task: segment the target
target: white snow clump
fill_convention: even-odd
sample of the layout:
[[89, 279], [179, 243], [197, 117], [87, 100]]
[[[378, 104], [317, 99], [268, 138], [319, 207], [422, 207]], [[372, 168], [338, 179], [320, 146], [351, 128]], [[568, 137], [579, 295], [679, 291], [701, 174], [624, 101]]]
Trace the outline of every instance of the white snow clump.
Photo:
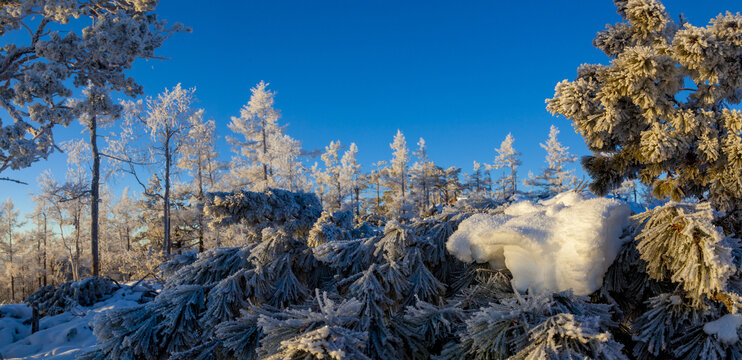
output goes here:
[[604, 274], [615, 258], [621, 245], [626, 239], [621, 238], [622, 230], [629, 224], [630, 208], [625, 202], [614, 199], [596, 197], [571, 191], [561, 193], [550, 199], [535, 202], [524, 199], [505, 208], [504, 213], [495, 215], [483, 214], [474, 215], [461, 223], [458, 229], [447, 242], [447, 249], [460, 260], [466, 262], [488, 262], [495, 268], [507, 267], [513, 275], [512, 283], [515, 289], [522, 292], [530, 289], [535, 292], [562, 291], [571, 289], [576, 295], [587, 295], [600, 288]]

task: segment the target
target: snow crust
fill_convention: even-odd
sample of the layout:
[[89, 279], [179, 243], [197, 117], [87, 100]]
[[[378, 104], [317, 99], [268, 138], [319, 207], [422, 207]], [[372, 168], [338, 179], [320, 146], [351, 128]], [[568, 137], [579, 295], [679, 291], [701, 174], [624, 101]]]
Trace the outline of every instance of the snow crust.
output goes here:
[[738, 314], [727, 314], [716, 320], [705, 324], [703, 328], [705, 333], [711, 335], [715, 334], [720, 342], [724, 344], [731, 345], [735, 344], [739, 339], [737, 330], [742, 324], [742, 315]]
[[93, 333], [91, 324], [95, 315], [113, 308], [119, 308], [137, 305], [142, 293], [142, 289], [124, 286], [107, 299], [97, 303], [90, 307], [78, 307], [70, 311], [53, 316], [44, 317], [39, 320], [39, 332], [31, 334], [31, 308], [24, 304], [0, 305], [0, 359], [35, 359], [72, 360], [80, 350], [87, 349], [96, 345], [97, 339]]
[[467, 262], [488, 262], [495, 268], [507, 267], [513, 275], [512, 283], [516, 290], [542, 292], [571, 290], [578, 295], [587, 295], [601, 287], [604, 274], [617, 255], [620, 247], [625, 240], [620, 237], [623, 229], [629, 224], [630, 208], [626, 203], [615, 199], [601, 198], [570, 191], [561, 193], [550, 199], [536, 202], [527, 200], [518, 201], [505, 208], [502, 214], [476, 214], [462, 222], [457, 230], [449, 239], [446, 245], [448, 250], [460, 260]]

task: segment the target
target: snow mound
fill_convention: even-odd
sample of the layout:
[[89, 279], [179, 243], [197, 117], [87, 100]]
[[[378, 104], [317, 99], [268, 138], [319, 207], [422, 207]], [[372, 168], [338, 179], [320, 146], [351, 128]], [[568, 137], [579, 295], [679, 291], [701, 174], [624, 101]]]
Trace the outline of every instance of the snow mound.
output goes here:
[[589, 294], [600, 288], [605, 272], [615, 258], [624, 240], [620, 238], [623, 229], [629, 224], [630, 208], [626, 203], [615, 199], [595, 197], [570, 191], [558, 195], [550, 199], [536, 202], [527, 200], [519, 201], [505, 208], [503, 213], [495, 215], [481, 214], [474, 215], [461, 223], [458, 229], [448, 240], [446, 249], [460, 260], [467, 262], [488, 262], [495, 268], [507, 267], [513, 275], [512, 285], [519, 291], [530, 290], [540, 292], [572, 290], [577, 295]]
[[0, 306], [0, 348], [14, 342], [30, 334], [30, 330], [23, 322], [31, 318], [31, 309], [24, 304], [9, 304]]
[[715, 334], [720, 342], [728, 345], [732, 345], [739, 341], [737, 330], [742, 324], [742, 315], [738, 314], [727, 314], [716, 320], [705, 324], [703, 328], [704, 332], [709, 335]]

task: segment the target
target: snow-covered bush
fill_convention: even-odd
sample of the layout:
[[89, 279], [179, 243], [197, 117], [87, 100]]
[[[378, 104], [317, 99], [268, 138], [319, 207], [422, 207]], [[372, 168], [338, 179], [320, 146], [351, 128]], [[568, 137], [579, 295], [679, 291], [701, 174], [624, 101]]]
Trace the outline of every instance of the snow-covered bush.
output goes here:
[[308, 246], [314, 247], [323, 243], [328, 242], [342, 240], [349, 240], [351, 237], [351, 232], [353, 228], [353, 215], [351, 211], [339, 211], [331, 213], [324, 211], [318, 220], [314, 224], [309, 233], [308, 240]]
[[39, 289], [28, 297], [25, 301], [28, 305], [37, 304], [41, 316], [47, 316], [56, 315], [70, 310], [76, 306], [89, 306], [111, 295], [118, 287], [112, 280], [101, 277], [93, 277], [74, 282], [67, 282], [57, 286], [50, 285]]
[[[219, 248], [195, 255], [185, 254], [164, 265], [166, 280], [163, 291], [152, 301], [132, 308], [111, 310], [100, 315], [94, 326], [100, 344], [81, 358], [259, 359], [528, 359], [595, 358], [616, 359], [713, 354], [728, 356], [741, 346], [732, 333], [738, 329], [734, 312], [715, 299], [736, 299], [740, 274], [735, 271], [722, 272], [726, 291], [703, 293], [703, 307], [693, 305], [693, 301], [669, 274], [673, 263], [668, 248], [641, 246], [658, 234], [679, 241], [687, 241], [662, 229], [667, 219], [692, 223], [706, 235], [716, 231], [703, 205], [673, 204], [656, 210], [662, 217], [639, 218], [631, 224], [628, 206], [622, 201], [569, 192], [541, 201], [521, 199], [486, 212], [446, 208], [431, 217], [406, 221], [388, 220], [383, 229], [355, 231], [349, 221], [337, 222], [331, 216], [315, 217], [316, 223], [300, 232], [294, 225], [299, 214], [283, 216], [287, 221], [273, 222], [261, 220], [251, 211], [254, 237], [241, 247]], [[707, 251], [737, 264], [742, 253], [737, 247], [712, 248], [731, 244], [727, 238]], [[644, 258], [648, 251], [667, 251], [660, 264]], [[549, 266], [545, 271], [522, 273], [535, 265]], [[662, 278], [650, 270], [656, 265], [666, 270]], [[324, 239], [313, 247], [308, 246], [312, 236]], [[264, 208], [259, 213], [276, 215], [280, 211]], [[457, 259], [479, 260], [485, 263], [465, 263]], [[512, 250], [529, 245], [512, 258]], [[505, 257], [493, 264], [490, 258]], [[235, 213], [234, 222], [244, 215]]]
[[587, 298], [575, 296], [568, 292], [544, 295], [517, 295], [504, 299], [481, 308], [466, 320], [466, 329], [460, 333], [458, 343], [450, 342], [439, 358], [456, 359], [489, 359], [506, 358], [535, 359], [591, 358], [621, 359], [625, 358], [621, 353], [622, 346], [613, 339], [608, 329], [617, 325], [611, 320], [610, 305], [591, 304]]
[[321, 293], [317, 290], [315, 305], [308, 309], [288, 309], [270, 316], [263, 315], [259, 317], [258, 324], [263, 330], [265, 335], [261, 342], [261, 346], [257, 351], [266, 359], [297, 359], [304, 358], [333, 359], [337, 360], [346, 359], [369, 359], [363, 352], [364, 346], [367, 336], [367, 332], [352, 330], [358, 322], [361, 309], [361, 303], [353, 298], [340, 302], [336, 302], [329, 298], [327, 293]]
[[208, 193], [209, 202], [203, 211], [212, 218], [212, 226], [234, 224], [242, 222], [255, 229], [258, 234], [263, 227], [280, 226], [290, 231], [306, 235], [316, 221], [321, 215], [322, 209], [318, 199], [313, 193], [297, 193], [279, 189], [269, 189], [265, 192], [256, 192], [244, 191], [233, 193]]

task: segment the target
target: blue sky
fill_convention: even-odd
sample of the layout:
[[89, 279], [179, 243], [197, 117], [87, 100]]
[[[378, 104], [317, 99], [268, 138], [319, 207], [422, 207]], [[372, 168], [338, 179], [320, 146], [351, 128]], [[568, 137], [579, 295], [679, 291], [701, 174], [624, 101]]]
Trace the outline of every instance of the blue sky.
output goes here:
[[[551, 123], [561, 128], [560, 139], [579, 155], [588, 154], [584, 145], [567, 120], [552, 117], [545, 109], [544, 100], [552, 96], [555, 83], [573, 76], [581, 63], [608, 63], [608, 59], [590, 44], [596, 32], [620, 20], [611, 0], [529, 1], [259, 1], [227, 1], [161, 0], [157, 11], [161, 18], [193, 27], [193, 33], [175, 35], [157, 52], [171, 60], [139, 62], [131, 72], [151, 96], [180, 82], [187, 87], [196, 87], [199, 104], [216, 123], [220, 137], [229, 134], [227, 123], [249, 99], [249, 89], [261, 80], [270, 82], [289, 134], [302, 141], [306, 149], [324, 148], [332, 139], [359, 145], [359, 159], [367, 170], [373, 162], [391, 158], [390, 141], [398, 128], [404, 132], [411, 148], [421, 136], [427, 141], [431, 158], [441, 166], [457, 166], [471, 172], [472, 161], [492, 162], [494, 151], [509, 131], [515, 136], [515, 148], [524, 154], [521, 175], [544, 166], [544, 151], [537, 145], [545, 140]], [[1, 174], [34, 183], [30, 186], [0, 183], [0, 198], [11, 197], [24, 212], [32, 207], [28, 193], [36, 190], [35, 179], [47, 167], [61, 178], [66, 170], [65, 155], [57, 154], [29, 169]], [[742, 11], [742, 2], [730, 0], [665, 0], [665, 4], [673, 18], [682, 12], [693, 25], [703, 25], [722, 11]], [[57, 130], [57, 141], [84, 136], [78, 126]], [[225, 159], [231, 157], [231, 150], [221, 138], [219, 151]], [[116, 190], [130, 184], [125, 180], [118, 180]]]

